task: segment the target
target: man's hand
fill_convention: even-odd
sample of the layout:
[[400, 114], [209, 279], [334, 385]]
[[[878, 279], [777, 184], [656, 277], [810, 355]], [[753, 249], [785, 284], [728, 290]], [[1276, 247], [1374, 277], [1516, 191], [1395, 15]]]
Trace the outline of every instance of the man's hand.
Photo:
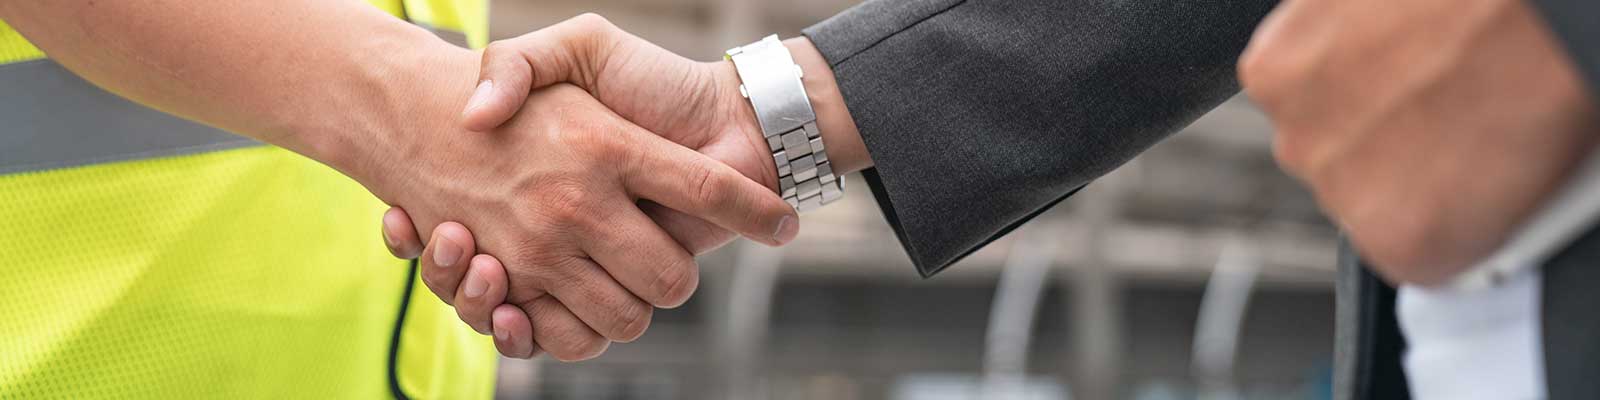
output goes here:
[[1599, 133], [1594, 104], [1567, 56], [1523, 0], [1451, 1], [1299, 0], [1285, 2], [1260, 26], [1240, 63], [1241, 80], [1250, 96], [1272, 117], [1277, 131], [1274, 154], [1282, 166], [1310, 185], [1319, 201], [1349, 235], [1357, 248], [1391, 281], [1426, 284], [1441, 282], [1496, 249], [1563, 181], [1568, 171], [1593, 150]]
[[[458, 220], [481, 235], [436, 236], [434, 242], [449, 241], [455, 246], [435, 246], [422, 256], [434, 263], [422, 272], [429, 287], [443, 299], [477, 298], [469, 294], [505, 290], [504, 301], [522, 312], [498, 311], [540, 328], [529, 337], [502, 336], [502, 352], [523, 358], [534, 354], [533, 341], [561, 360], [580, 360], [598, 355], [610, 341], [632, 341], [647, 328], [653, 307], [674, 307], [685, 301], [697, 283], [694, 257], [636, 207], [637, 200], [647, 199], [706, 219], [719, 226], [774, 245], [783, 242], [773, 235], [795, 221], [794, 210], [772, 192], [721, 163], [647, 132], [614, 114], [582, 90], [567, 84], [536, 90], [516, 116], [490, 134], [460, 134], [439, 144], [449, 146], [420, 149], [409, 157], [422, 165], [411, 188], [383, 198], [405, 206], [418, 221]], [[485, 286], [457, 285], [463, 270], [501, 272], [500, 260], [515, 275], [506, 288], [499, 278]], [[458, 224], [435, 222], [446, 235]], [[473, 257], [480, 251], [497, 257]], [[487, 333], [487, 323], [473, 326]]]
[[[530, 90], [559, 82], [578, 84], [620, 115], [661, 136], [723, 162], [775, 192], [777, 173], [752, 109], [738, 91], [739, 81], [731, 62], [694, 62], [624, 32], [597, 15], [587, 14], [518, 38], [492, 43], [484, 53], [480, 85], [464, 111], [465, 126], [475, 131], [497, 127], [521, 109]], [[454, 304], [462, 320], [479, 329], [493, 329], [497, 337], [524, 338], [562, 335], [554, 327], [538, 326], [539, 334], [524, 334], [525, 322], [502, 320], [516, 315], [495, 311], [493, 302], [508, 285], [496, 279], [520, 280], [518, 271], [479, 270], [436, 272], [435, 261], [425, 255], [421, 259], [425, 279], [445, 301]], [[831, 71], [808, 40], [800, 39], [787, 42], [806, 73], [806, 87], [816, 111], [836, 171], [842, 174], [867, 167], [870, 161], [833, 81]], [[640, 205], [652, 219], [687, 249], [696, 254], [721, 246], [736, 236], [731, 232], [670, 207], [645, 202]], [[421, 253], [422, 246], [404, 212], [396, 208], [385, 217], [384, 236], [398, 257], [409, 258]], [[447, 246], [471, 249], [471, 234], [459, 225], [440, 225], [430, 238], [429, 250]], [[467, 287], [488, 288], [483, 296], [464, 296]], [[505, 349], [533, 347], [521, 344], [500, 344], [501, 352], [516, 357]], [[483, 265], [493, 266], [493, 258], [486, 258]]]

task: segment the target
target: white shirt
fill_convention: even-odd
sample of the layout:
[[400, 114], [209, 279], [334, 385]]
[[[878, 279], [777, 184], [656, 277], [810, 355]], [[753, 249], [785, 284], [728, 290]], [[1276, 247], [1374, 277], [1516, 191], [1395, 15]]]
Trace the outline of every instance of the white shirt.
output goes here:
[[1560, 192], [1515, 233], [1503, 247], [1442, 287], [1402, 286], [1397, 293], [1397, 319], [1409, 345], [1403, 361], [1412, 397], [1420, 400], [1447, 399], [1543, 399], [1547, 397], [1541, 329], [1541, 271], [1537, 267], [1595, 224], [1600, 215], [1600, 154], [1588, 158]]

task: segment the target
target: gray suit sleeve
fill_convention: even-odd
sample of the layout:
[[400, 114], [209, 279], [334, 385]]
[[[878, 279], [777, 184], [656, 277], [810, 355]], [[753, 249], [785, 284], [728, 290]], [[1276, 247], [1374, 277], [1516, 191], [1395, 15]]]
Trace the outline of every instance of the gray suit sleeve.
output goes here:
[[1004, 234], [1188, 124], [1238, 91], [1234, 67], [1255, 26], [1276, 0], [964, 0], [874, 0], [804, 30], [832, 66], [847, 105], [857, 124], [876, 167], [863, 173], [884, 214], [922, 275], [931, 275]]

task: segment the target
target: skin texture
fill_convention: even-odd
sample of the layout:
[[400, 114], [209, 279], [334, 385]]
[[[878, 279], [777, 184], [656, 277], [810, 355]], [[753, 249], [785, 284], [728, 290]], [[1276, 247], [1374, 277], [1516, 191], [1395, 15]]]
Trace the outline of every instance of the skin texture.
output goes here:
[[1310, 186], [1320, 204], [1349, 235], [1355, 246], [1389, 280], [1396, 283], [1439, 284], [1496, 249], [1563, 181], [1570, 170], [1595, 148], [1597, 137], [1596, 109], [1581, 79], [1537, 16], [1520, 0], [1451, 1], [1299, 0], [1284, 3], [1261, 25], [1240, 63], [1241, 80], [1250, 96], [1271, 116], [1276, 128], [1274, 154], [1280, 165]]
[[[423, 272], [434, 292], [449, 300], [470, 287], [503, 294], [493, 318], [572, 329], [541, 332], [539, 344], [559, 359], [574, 360], [598, 355], [610, 341], [630, 341], [645, 330], [654, 306], [676, 306], [687, 298], [697, 280], [693, 255], [635, 205], [646, 199], [703, 219], [704, 224], [775, 245], [792, 239], [799, 226], [793, 209], [760, 183], [745, 178], [738, 170], [642, 129], [603, 106], [585, 90], [565, 83], [528, 92], [502, 123], [486, 132], [469, 132], [460, 124], [460, 111], [473, 90], [482, 54], [451, 46], [427, 32], [356, 0], [94, 2], [90, 0], [62, 0], [45, 2], [0, 2], [0, 16], [56, 61], [99, 86], [149, 106], [282, 147], [324, 163], [355, 179], [387, 203], [407, 208], [413, 230], [385, 234], [398, 239], [445, 225], [436, 241], [459, 244], [423, 254], [440, 268]], [[434, 284], [468, 271], [494, 279], [481, 286]], [[505, 342], [525, 343], [515, 354], [532, 355], [531, 336], [516, 337], [508, 330]]]
[[[777, 172], [748, 101], [738, 94], [739, 78], [730, 61], [693, 62], [620, 30], [599, 16], [587, 14], [517, 38], [492, 43], [485, 52], [479, 89], [464, 111], [464, 126], [474, 130], [492, 129], [517, 111], [528, 91], [560, 82], [576, 83], [625, 118], [668, 139], [715, 158], [775, 191]], [[581, 326], [519, 321], [501, 325], [503, 315], [487, 305], [504, 294], [491, 292], [484, 297], [462, 296], [463, 281], [487, 287], [506, 287], [514, 293], [519, 290], [519, 271], [472, 273], [440, 270], [425, 253], [421, 260], [425, 280], [445, 300], [456, 305], [460, 319], [481, 331], [492, 329], [497, 335], [516, 338], [560, 336]], [[804, 84], [819, 117], [819, 125], [837, 172], [849, 173], [872, 165], [826, 63], [809, 41], [799, 37], [785, 42], [805, 72]], [[667, 207], [643, 204], [651, 218], [684, 229], [671, 231], [674, 238], [696, 255], [720, 246], [734, 238], [734, 234]], [[386, 239], [398, 257], [414, 256], [422, 246], [410, 227], [405, 211], [396, 208], [384, 219]], [[441, 225], [425, 248], [463, 247], [451, 254], [471, 254], [471, 241], [471, 233], [456, 226]], [[496, 341], [503, 354], [516, 358], [534, 355], [517, 350], [548, 346]], [[509, 284], [492, 281], [503, 275], [510, 278]], [[531, 334], [520, 330], [529, 325], [536, 330]]]

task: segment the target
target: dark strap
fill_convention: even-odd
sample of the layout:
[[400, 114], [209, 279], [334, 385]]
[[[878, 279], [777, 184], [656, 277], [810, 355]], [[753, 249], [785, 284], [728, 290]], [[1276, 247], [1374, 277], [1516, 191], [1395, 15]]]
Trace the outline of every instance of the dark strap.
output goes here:
[[1401, 360], [1406, 344], [1400, 331], [1395, 312], [1396, 291], [1377, 277], [1359, 258], [1346, 239], [1341, 241], [1335, 292], [1336, 296], [1334, 366], [1334, 400], [1403, 400], [1409, 398], [1409, 391]]
[[1596, 227], [1546, 263], [1543, 270], [1542, 307], [1542, 329], [1548, 399], [1600, 399], [1600, 227]]

